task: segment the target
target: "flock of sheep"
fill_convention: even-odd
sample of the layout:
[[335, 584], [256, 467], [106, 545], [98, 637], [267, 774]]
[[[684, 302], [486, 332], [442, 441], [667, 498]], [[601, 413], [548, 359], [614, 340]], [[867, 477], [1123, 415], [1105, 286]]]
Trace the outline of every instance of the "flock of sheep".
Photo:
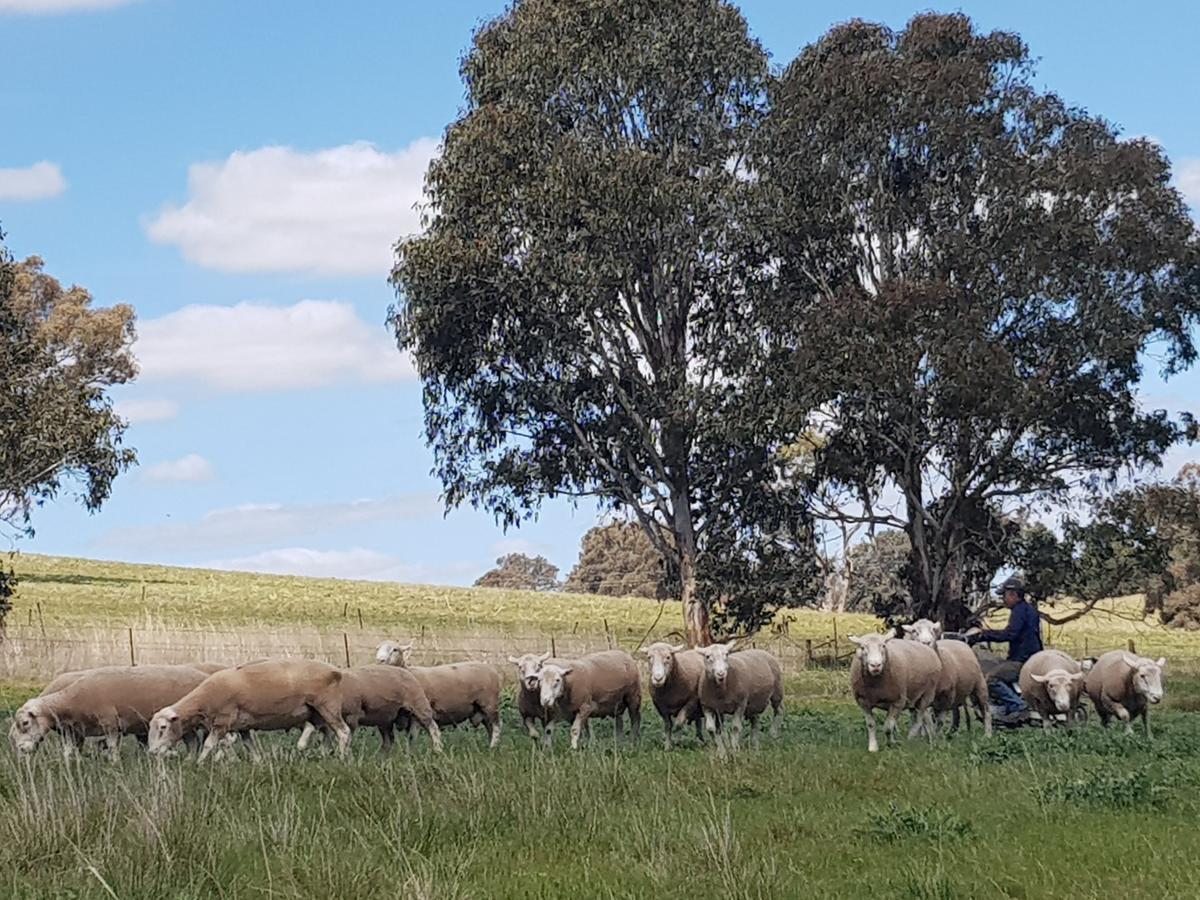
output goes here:
[[[114, 756], [124, 735], [136, 736], [152, 754], [165, 754], [182, 743], [205, 758], [261, 731], [302, 730], [298, 746], [304, 750], [317, 736], [334, 738], [343, 756], [357, 727], [377, 728], [387, 749], [393, 744], [397, 728], [411, 740], [423, 729], [440, 752], [442, 728], [465, 724], [486, 726], [491, 748], [500, 738], [500, 676], [491, 665], [474, 661], [420, 668], [408, 665], [412, 646], [386, 641], [378, 648], [375, 665], [341, 669], [323, 662], [299, 658], [258, 660], [231, 668], [205, 662], [185, 665], [111, 666], [62, 674], [16, 712], [10, 730], [11, 743], [19, 753], [32, 753], [49, 733], [57, 731], [69, 756], [81, 748], [86, 738], [99, 738]], [[674, 727], [703, 721], [719, 748], [727, 746], [722, 721], [730, 715], [729, 744], [737, 749], [744, 721], [749, 721], [757, 746], [760, 717], [769, 706], [773, 711], [772, 733], [777, 733], [782, 712], [783, 682], [779, 661], [763, 650], [733, 651], [733, 642], [692, 650], [657, 642], [643, 651], [649, 661], [651, 698], [663, 719], [668, 748]], [[531, 654], [510, 659], [518, 671], [517, 706], [531, 737], [550, 747], [555, 723], [570, 722], [572, 749], [590, 734], [591, 719], [614, 718], [616, 741], [623, 739], [623, 718], [628, 713], [632, 740], [639, 738], [643, 686], [638, 666], [627, 651], [610, 650], [570, 659]]]
[[[303, 750], [316, 738], [334, 738], [342, 755], [348, 751], [354, 729], [376, 727], [386, 749], [393, 745], [397, 728], [411, 741], [423, 729], [438, 752], [442, 749], [441, 728], [467, 724], [486, 727], [491, 748], [500, 743], [500, 676], [492, 666], [475, 661], [419, 668], [408, 664], [413, 646], [387, 641], [379, 646], [374, 665], [344, 669], [309, 659], [263, 659], [233, 667], [208, 664], [105, 667], [62, 674], [16, 712], [9, 735], [17, 752], [32, 753], [49, 733], [57, 731], [69, 756], [96, 737], [115, 755], [122, 736], [135, 735], [152, 754], [166, 754], [182, 743], [204, 759], [262, 731], [302, 730], [298, 746]], [[691, 723], [702, 740], [706, 732], [720, 752], [739, 748], [745, 723], [757, 748], [765, 711], [772, 709], [771, 734], [777, 735], [783, 713], [783, 676], [778, 659], [762, 649], [735, 650], [735, 642], [692, 649], [659, 642], [641, 650], [649, 664], [649, 694], [663, 722], [665, 747], [671, 748], [674, 731]], [[885, 733], [894, 740], [898, 716], [907, 709], [914, 713], [910, 738], [925, 732], [932, 742], [944, 716], [973, 701], [990, 735], [991, 719], [985, 678], [976, 655], [962, 642], [940, 639], [939, 626], [924, 620], [905, 627], [907, 640], [877, 634], [850, 638], [858, 646], [851, 668], [851, 689], [866, 718], [869, 750], [878, 750], [874, 709], [886, 709]], [[633, 657], [623, 650], [610, 650], [570, 659], [533, 654], [508, 658], [518, 673], [516, 705], [531, 739], [551, 747], [555, 723], [570, 723], [572, 749], [589, 737], [592, 718], [613, 718], [615, 741], [624, 740], [624, 715], [629, 717], [631, 740], [639, 740], [643, 681]], [[1021, 672], [1020, 688], [1047, 728], [1059, 713], [1073, 721], [1085, 688], [1105, 725], [1114, 715], [1131, 730], [1131, 719], [1141, 714], [1149, 736], [1148, 705], [1161, 701], [1163, 659], [1154, 661], [1115, 650], [1087, 668], [1059, 651], [1046, 650], [1030, 659]]]
[[[869, 751], [878, 751], [874, 709], [886, 709], [885, 734], [893, 741], [899, 716], [907, 709], [913, 713], [910, 739], [924, 732], [932, 741], [940, 726], [935, 720], [973, 703], [984, 724], [985, 735], [991, 735], [992, 725], [987, 683], [979, 659], [965, 642], [940, 638], [940, 625], [925, 619], [903, 626], [906, 639], [877, 634], [849, 638], [857, 647], [851, 666], [851, 690], [866, 719]], [[1162, 676], [1166, 659], [1154, 660], [1116, 649], [1094, 660], [1078, 661], [1059, 650], [1047, 649], [1035, 654], [1021, 666], [1018, 684], [1023, 697], [1048, 730], [1059, 716], [1064, 716], [1068, 727], [1085, 715], [1080, 703], [1085, 691], [1105, 726], [1114, 716], [1132, 733], [1132, 719], [1141, 715], [1147, 737], [1151, 737], [1148, 709], [1163, 698]]]

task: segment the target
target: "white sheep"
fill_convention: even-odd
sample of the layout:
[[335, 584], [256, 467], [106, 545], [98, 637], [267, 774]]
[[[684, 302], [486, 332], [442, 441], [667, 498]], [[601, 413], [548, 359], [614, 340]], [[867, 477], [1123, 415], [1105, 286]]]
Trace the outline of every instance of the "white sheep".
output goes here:
[[541, 654], [525, 654], [519, 657], [508, 656], [508, 661], [516, 667], [518, 684], [516, 698], [518, 712], [529, 735], [535, 742], [546, 739], [546, 735], [549, 725], [546, 710], [541, 706], [540, 687], [540, 672], [543, 666], [548, 665], [562, 666], [570, 664], [571, 659], [554, 657], [549, 652]]
[[1057, 714], [1065, 714], [1068, 727], [1072, 726], [1079, 709], [1079, 703], [1086, 676], [1077, 660], [1058, 650], [1046, 649], [1034, 654], [1023, 664], [1019, 674], [1018, 684], [1022, 696], [1032, 709], [1041, 717], [1044, 730], [1049, 731]]
[[699, 683], [705, 672], [704, 658], [698, 651], [687, 649], [683, 644], [674, 646], [664, 642], [655, 642], [642, 650], [649, 661], [649, 688], [652, 701], [663, 720], [665, 748], [671, 749], [674, 729], [690, 721], [694, 723], [697, 738], [702, 739], [702, 727], [703, 717], [699, 700]]
[[870, 634], [848, 638], [857, 648], [851, 664], [851, 688], [856, 701], [864, 713], [868, 734], [868, 751], [878, 752], [874, 709], [884, 709], [888, 712], [883, 726], [889, 742], [894, 741], [898, 717], [906, 709], [913, 709], [917, 715], [908, 737], [915, 737], [923, 725], [931, 743], [935, 733], [931, 710], [936, 695], [942, 667], [937, 653], [929, 647], [915, 641], [897, 640], [893, 636]]
[[462, 662], [427, 667], [409, 666], [413, 644], [402, 645], [392, 641], [384, 641], [377, 650], [376, 661], [385, 665], [405, 668], [415, 676], [420, 683], [432, 707], [436, 723], [442, 727], [453, 727], [463, 722], [486, 726], [489, 736], [489, 746], [494, 749], [500, 743], [501, 724], [499, 711], [500, 695], [500, 676], [491, 665], [480, 662]]
[[258, 661], [214, 673], [188, 694], [158, 711], [150, 722], [148, 750], [153, 753], [165, 753], [183, 738], [202, 728], [207, 734], [200, 755], [201, 761], [238, 733], [253, 731], [288, 730], [309, 723], [328, 726], [337, 735], [339, 751], [344, 757], [349, 748], [351, 733], [342, 716], [341, 671], [327, 663], [299, 658]]
[[10, 729], [10, 739], [17, 752], [32, 753], [50, 731], [58, 732], [65, 739], [64, 752], [69, 756], [82, 746], [85, 738], [100, 737], [113, 757], [117, 753], [121, 736], [132, 735], [145, 739], [150, 720], [162, 706], [175, 702], [208, 678], [204, 673], [189, 666], [150, 665], [133, 667], [108, 667], [74, 673], [59, 690], [41, 695], [26, 702], [16, 713]]
[[1154, 660], [1119, 650], [1104, 653], [1094, 664], [1086, 677], [1086, 690], [1105, 727], [1114, 714], [1125, 726], [1125, 734], [1132, 734], [1132, 719], [1140, 715], [1143, 720], [1147, 739], [1152, 736], [1148, 715], [1149, 706], [1157, 704], [1163, 699], [1162, 673], [1166, 665], [1165, 657]]
[[[752, 742], [755, 748], [759, 747], [761, 717], [769, 705], [773, 712], [771, 728], [771, 737], [778, 736], [783, 713], [782, 703], [783, 695], [782, 669], [778, 660], [765, 650], [750, 649], [734, 652], [735, 641], [701, 647], [697, 651], [704, 663], [704, 672], [698, 683], [698, 699], [703, 713], [706, 731], [713, 737], [718, 751], [739, 749], [743, 722], [750, 720]], [[724, 715], [732, 715], [729, 739], [722, 735]]]
[[[435, 751], [442, 752], [441, 734], [431, 706], [419, 681], [414, 674], [406, 669], [383, 665], [371, 665], [341, 670], [342, 717], [352, 731], [362, 727], [375, 727], [381, 736], [383, 750], [390, 750], [394, 742], [394, 731], [397, 726], [406, 731], [410, 745], [419, 727], [429, 732]], [[304, 750], [319, 729], [310, 721], [305, 724], [298, 745], [299, 749]], [[329, 735], [329, 729], [322, 725], [319, 732]]]
[[641, 685], [638, 669], [631, 655], [621, 649], [594, 653], [560, 664], [544, 662], [538, 674], [540, 699], [545, 727], [543, 741], [548, 748], [552, 743], [552, 724], [557, 721], [571, 722], [571, 748], [578, 749], [583, 732], [593, 717], [612, 717], [614, 721], [614, 741], [620, 743], [623, 733], [623, 715], [627, 712], [630, 718], [631, 740], [636, 745], [640, 736]]
[[992, 735], [992, 720], [987, 683], [978, 658], [964, 641], [941, 639], [941, 625], [928, 619], [922, 619], [902, 626], [907, 638], [929, 647], [937, 653], [942, 667], [932, 708], [940, 724], [940, 718], [950, 711], [957, 718], [961, 706], [969, 730], [970, 716], [967, 706], [968, 700], [974, 704], [984, 724], [985, 738]]

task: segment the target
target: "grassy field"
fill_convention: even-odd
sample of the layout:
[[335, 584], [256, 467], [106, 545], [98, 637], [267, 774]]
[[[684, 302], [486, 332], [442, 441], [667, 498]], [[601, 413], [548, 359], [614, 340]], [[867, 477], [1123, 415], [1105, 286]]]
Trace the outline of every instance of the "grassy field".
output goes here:
[[[1091, 726], [1078, 733], [955, 734], [932, 749], [908, 742], [868, 756], [861, 717], [849, 702], [846, 670], [799, 656], [804, 640], [830, 636], [835, 620], [824, 613], [798, 613], [773, 648], [784, 647], [788, 713], [781, 738], [723, 761], [690, 739], [669, 754], [660, 748], [661, 731], [649, 702], [642, 745], [616, 751], [602, 722], [594, 746], [571, 754], [561, 733], [553, 753], [535, 751], [506, 707], [502, 747], [489, 754], [481, 732], [450, 732], [443, 758], [420, 739], [413, 752], [381, 756], [374, 735], [358, 734], [350, 762], [294, 751], [286, 738], [270, 739], [265, 760], [234, 759], [200, 767], [187, 759], [149, 760], [130, 742], [117, 764], [92, 756], [68, 765], [51, 745], [28, 762], [0, 749], [0, 897], [642, 897], [646, 896], [955, 898], [1200, 897], [1200, 635], [1167, 632], [1133, 615], [1137, 601], [1125, 599], [1103, 614], [1050, 635], [1058, 643], [1102, 650], [1134, 638], [1139, 650], [1169, 656], [1165, 709], [1156, 709], [1154, 742]], [[62, 659], [62, 645], [120, 663], [125, 648], [97, 636], [135, 634], [186, 655], [202, 633], [238, 636], [229, 654], [268, 644], [339, 658], [345, 632], [356, 632], [355, 662], [379, 633], [415, 636], [432, 659], [473, 647], [533, 646], [553, 635], [574, 647], [624, 645], [677, 628], [678, 610], [642, 601], [315, 581], [24, 557], [16, 562], [23, 581], [0, 677], [0, 725]], [[866, 617], [837, 617], [838, 634], [878, 627]]]

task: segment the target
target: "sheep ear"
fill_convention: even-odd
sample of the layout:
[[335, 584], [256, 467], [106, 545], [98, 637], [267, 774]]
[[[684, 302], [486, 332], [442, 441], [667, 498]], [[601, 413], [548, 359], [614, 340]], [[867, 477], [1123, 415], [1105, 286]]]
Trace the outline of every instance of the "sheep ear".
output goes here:
[[1161, 669], [1164, 669], [1167, 663], [1165, 657], [1161, 657], [1156, 660], [1155, 664]]
[[686, 644], [680, 643], [682, 644], [672, 645], [671, 649], [673, 653], [677, 653], [685, 651], [687, 648]]
[[543, 663], [547, 661], [551, 656], [551, 652], [545, 652], [538, 657], [538, 662]]
[[1129, 666], [1136, 669], [1140, 664], [1140, 658], [1127, 652], [1123, 652], [1122, 657], [1124, 662]]
[[1035, 673], [1031, 673], [1031, 679], [1037, 683], [1044, 684], [1049, 680], [1049, 677], [1045, 675]]
[[402, 652], [408, 652], [413, 649], [414, 643], [410, 641], [409, 643], [404, 645], [400, 645], [399, 648]]
[[848, 640], [857, 646], [862, 646], [862, 638], [858, 636], [852, 635], [848, 635]]
[[564, 675], [566, 675], [572, 672], [575, 666], [571, 665], [564, 665], [559, 667], [560, 672]]
[[1082, 681], [1085, 677], [1085, 673], [1081, 671], [1081, 672], [1072, 673], [1070, 676], [1070, 681]]
[[728, 651], [732, 652], [735, 648], [737, 643], [737, 638], [733, 639], [733, 640], [726, 642], [725, 646]]
[[915, 630], [915, 626], [911, 624], [904, 624], [900, 627], [902, 627], [903, 631], [910, 634]]
[[508, 662], [515, 665], [520, 665], [520, 659], [517, 658], [510, 655], [507, 658]]
[[943, 632], [941, 623], [934, 623], [933, 629], [935, 636], [940, 636]]

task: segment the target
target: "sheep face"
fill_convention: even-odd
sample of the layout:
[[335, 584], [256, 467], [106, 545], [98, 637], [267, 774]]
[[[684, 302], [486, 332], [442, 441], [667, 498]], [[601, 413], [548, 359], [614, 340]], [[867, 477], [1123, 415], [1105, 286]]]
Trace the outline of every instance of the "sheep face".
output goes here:
[[1165, 657], [1154, 661], [1129, 654], [1125, 654], [1125, 661], [1133, 671], [1133, 684], [1134, 690], [1152, 704], [1158, 704], [1163, 699], [1162, 671], [1166, 663]]
[[722, 685], [726, 681], [729, 669], [728, 662], [729, 655], [733, 650], [737, 640], [722, 644], [718, 644], [697, 648], [703, 658], [707, 675], [718, 685]]
[[571, 668], [548, 665], [542, 667], [538, 674], [540, 697], [540, 702], [543, 708], [549, 708], [555, 706], [563, 696], [566, 690], [566, 677]]
[[1085, 678], [1084, 672], [1069, 673], [1061, 669], [1056, 669], [1044, 675], [1036, 674], [1030, 675], [1034, 681], [1045, 686], [1046, 692], [1058, 713], [1069, 713], [1072, 705], [1072, 686]]
[[907, 638], [934, 648], [942, 633], [941, 625], [928, 619], [920, 619], [915, 622], [901, 626]]
[[393, 641], [384, 641], [379, 646], [376, 653], [376, 661], [380, 664], [402, 667], [406, 667], [410, 659], [413, 646], [411, 642], [405, 646]]
[[508, 657], [508, 661], [516, 667], [519, 680], [526, 690], [531, 692], [540, 690], [539, 674], [543, 665], [550, 657], [550, 653], [542, 654], [525, 654], [519, 657]]
[[850, 636], [849, 640], [857, 646], [856, 655], [869, 675], [878, 676], [883, 673], [887, 660], [887, 644], [892, 638], [886, 635], [872, 635], [857, 636]]
[[30, 753], [35, 750], [49, 729], [49, 723], [44, 716], [39, 715], [39, 710], [35, 701], [30, 701], [21, 707], [15, 715], [10, 730], [10, 740], [15, 751], [19, 753]]
[[148, 726], [147, 739], [147, 749], [150, 754], [164, 754], [183, 738], [182, 729], [182, 723], [179, 716], [172, 707], [168, 707], [155, 714]]
[[648, 647], [643, 651], [649, 660], [650, 668], [650, 680], [652, 685], [661, 686], [665, 684], [673, 671], [675, 662], [674, 654], [685, 649], [684, 645], [673, 646], [663, 642], [657, 642]]

